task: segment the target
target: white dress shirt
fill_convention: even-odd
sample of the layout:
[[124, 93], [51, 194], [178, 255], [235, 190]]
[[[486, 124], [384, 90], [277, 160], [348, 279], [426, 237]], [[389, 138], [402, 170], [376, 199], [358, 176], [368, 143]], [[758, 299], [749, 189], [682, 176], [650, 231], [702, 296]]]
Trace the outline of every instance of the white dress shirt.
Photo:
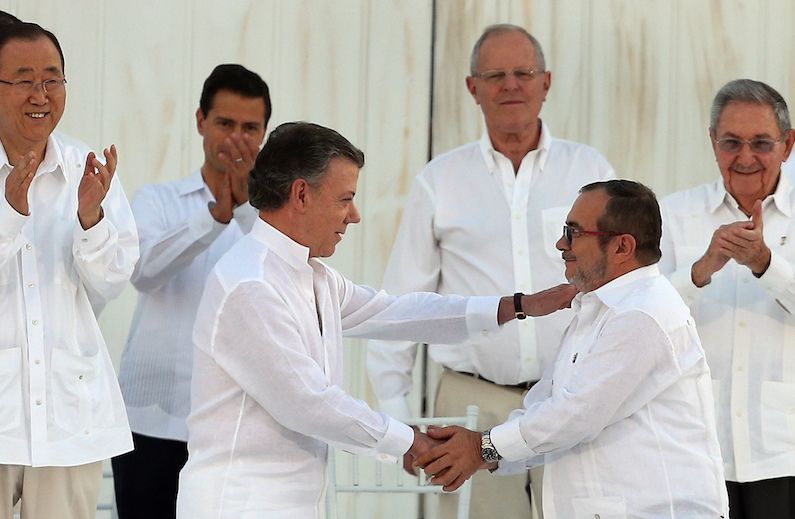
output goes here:
[[[573, 142], [552, 138], [547, 125], [543, 125], [538, 147], [525, 156], [516, 175], [509, 159], [494, 149], [486, 132], [480, 140], [448, 152], [432, 160], [415, 179], [385, 274], [384, 289], [397, 294], [419, 291], [468, 295], [538, 291], [566, 282], [560, 252], [554, 249], [569, 210], [581, 187], [589, 183], [613, 178], [615, 174], [609, 163], [593, 148]], [[571, 311], [560, 311], [548, 316], [509, 322], [497, 332], [472, 338], [464, 347], [432, 344], [428, 351], [433, 360], [453, 370], [478, 374], [498, 384], [514, 384], [539, 379], [545, 366], [554, 359], [562, 333], [572, 316]], [[405, 398], [412, 385], [411, 374], [416, 354], [416, 343], [396, 344], [370, 341], [368, 355], [368, 369], [381, 409], [393, 416], [406, 419], [410, 413]]]
[[180, 476], [177, 512], [180, 519], [258, 518], [303, 519], [319, 517], [327, 457], [327, 444], [392, 461], [406, 453], [413, 441], [413, 431], [407, 426], [371, 408], [342, 391], [343, 363], [342, 336], [443, 341], [461, 341], [470, 334], [496, 329], [497, 297], [443, 297], [431, 293], [412, 294], [397, 298], [353, 283], [317, 259], [308, 259], [308, 250], [260, 219], [248, 233], [218, 262], [207, 281], [196, 318], [191, 414], [188, 418], [189, 438], [189, 459]]
[[[104, 217], [89, 230], [83, 230], [77, 216], [79, 186], [89, 148], [62, 135], [53, 134], [48, 138], [45, 156], [35, 174], [28, 193], [30, 216], [24, 216], [13, 209], [4, 197], [0, 201], [0, 464], [36, 466], [73, 466], [105, 459], [133, 449], [123, 402], [112, 364], [94, 313], [123, 290], [138, 258], [138, 243], [134, 221], [117, 173], [102, 204]], [[0, 145], [0, 180], [3, 186], [12, 168], [4, 149]]]
[[692, 317], [674, 288], [654, 265], [634, 270], [589, 293], [577, 295], [572, 306], [577, 315], [567, 329], [556, 360], [526, 396], [523, 410], [513, 412], [509, 421], [492, 429], [491, 439], [504, 460], [500, 462], [500, 471], [511, 472], [531, 464], [544, 463], [543, 502], [545, 519], [706, 518], [727, 517], [728, 504], [715, 426], [709, 372]]
[[139, 231], [141, 256], [132, 277], [132, 283], [139, 292], [138, 299], [126, 347], [122, 357], [119, 379], [132, 431], [153, 437], [187, 441], [186, 419], [190, 409], [190, 385], [193, 351], [192, 335], [196, 312], [207, 276], [219, 258], [250, 229], [257, 217], [257, 212], [249, 203], [234, 209], [234, 217], [228, 225], [214, 221], [207, 204], [215, 199], [198, 169], [190, 177], [162, 184], [143, 186], [132, 200], [132, 208]]
[[731, 260], [713, 276], [710, 284], [699, 290], [691, 281], [691, 265], [705, 253], [714, 232], [720, 225], [747, 220], [720, 180], [666, 197], [661, 204], [664, 224], [662, 268], [688, 304], [697, 323], [713, 378], [718, 432], [727, 480], [742, 482], [795, 475], [795, 316], [795, 276], [793, 272], [795, 257], [795, 190], [787, 177], [781, 175], [776, 191], [763, 201], [763, 230], [765, 242], [771, 250], [771, 263], [764, 275], [757, 279], [749, 269]]

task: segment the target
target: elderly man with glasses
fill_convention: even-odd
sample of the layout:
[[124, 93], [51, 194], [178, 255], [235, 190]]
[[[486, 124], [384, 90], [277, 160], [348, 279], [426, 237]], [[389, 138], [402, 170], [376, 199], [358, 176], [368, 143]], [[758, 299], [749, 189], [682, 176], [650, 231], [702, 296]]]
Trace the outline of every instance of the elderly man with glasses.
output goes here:
[[[393, 292], [427, 291], [473, 295], [481, 293], [534, 292], [565, 282], [554, 245], [568, 210], [582, 184], [614, 177], [613, 169], [601, 154], [588, 146], [552, 137], [549, 126], [539, 118], [552, 80], [540, 43], [522, 27], [503, 24], [487, 27], [474, 46], [466, 86], [484, 116], [485, 130], [480, 139], [444, 154], [431, 161], [415, 179], [384, 278], [384, 287]], [[468, 403], [480, 405], [479, 424], [486, 427], [499, 423], [514, 408], [521, 406], [522, 396], [554, 358], [562, 334], [572, 315], [568, 310], [544, 317], [518, 320], [493, 333], [472, 339], [462, 348], [437, 344], [429, 345], [429, 356], [444, 369], [435, 399], [435, 412], [438, 416], [463, 414]], [[371, 341], [368, 360], [369, 372], [381, 409], [398, 418], [410, 417], [406, 396], [412, 388], [412, 373], [418, 345], [410, 343], [396, 344]], [[471, 518], [478, 519], [497, 517], [530, 517], [525, 475], [499, 480], [477, 476], [473, 483]], [[455, 496], [442, 496], [443, 517], [455, 517]], [[536, 505], [540, 504], [540, 467], [531, 474]], [[562, 295], [573, 298], [574, 290]]]
[[5, 195], [0, 205], [0, 517], [12, 517], [14, 504], [21, 500], [21, 515], [26, 519], [85, 518], [94, 516], [101, 479], [102, 460], [127, 451], [133, 447], [120, 389], [95, 314], [126, 286], [138, 257], [138, 239], [132, 214], [116, 174], [117, 154], [114, 146], [104, 150], [103, 162], [85, 145], [54, 132], [67, 102], [64, 58], [56, 36], [35, 24], [18, 22], [5, 25], [0, 33], [0, 169]]
[[795, 142], [786, 102], [778, 92], [764, 83], [742, 78], [725, 84], [718, 92], [712, 104], [709, 134], [721, 177], [710, 183], [668, 196], [662, 203], [665, 227], [662, 267], [690, 307], [699, 329], [713, 378], [718, 430], [728, 488], [732, 519], [786, 517], [795, 517], [795, 329], [795, 244], [792, 237], [795, 191], [786, 175], [779, 173]]
[[671, 283], [659, 273], [661, 218], [654, 192], [637, 182], [614, 180], [586, 185], [570, 210], [563, 235], [556, 244], [565, 263], [565, 275], [581, 292], [571, 304], [576, 315], [562, 338], [556, 359], [525, 398], [523, 408], [513, 412], [508, 421], [482, 433], [456, 427], [428, 431], [432, 437], [448, 441], [416, 460], [438, 483], [453, 491], [480, 467], [507, 473], [544, 462], [544, 514], [547, 519], [599, 518], [726, 518], [727, 502], [720, 452], [715, 428], [709, 369], [689, 310]]

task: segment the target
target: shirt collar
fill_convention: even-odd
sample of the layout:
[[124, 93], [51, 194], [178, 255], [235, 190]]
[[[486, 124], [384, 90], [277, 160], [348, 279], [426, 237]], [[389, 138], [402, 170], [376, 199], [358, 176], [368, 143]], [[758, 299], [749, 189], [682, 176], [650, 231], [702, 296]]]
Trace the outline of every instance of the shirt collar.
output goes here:
[[197, 191], [209, 188], [204, 181], [201, 173], [201, 169], [198, 169], [191, 175], [183, 179], [180, 184], [178, 192], [180, 196], [188, 195]]
[[[69, 179], [65, 172], [66, 172], [65, 164], [61, 148], [58, 143], [53, 134], [49, 134], [45, 150], [45, 155], [36, 172], [48, 173], [49, 172], [59, 172], [68, 183]], [[0, 167], [6, 167], [10, 170], [13, 166], [10, 163], [9, 158], [2, 142], [0, 142]]]
[[[493, 174], [497, 168], [495, 158], [495, 154], [503, 155], [494, 148], [488, 133], [488, 129], [485, 129], [479, 141], [479, 147], [483, 158], [486, 164], [488, 172]], [[528, 154], [534, 151], [538, 150], [538, 162], [539, 170], [543, 171], [549, 152], [552, 140], [551, 134], [548, 127], [542, 120], [541, 123], [541, 131], [538, 146], [535, 150], [530, 150]]]
[[631, 290], [634, 283], [643, 279], [652, 278], [660, 276], [659, 268], [657, 263], [635, 269], [617, 278], [586, 294], [578, 294], [573, 302], [572, 307], [578, 310], [581, 306], [590, 302], [592, 304], [598, 300], [608, 307], [612, 307], [624, 298], [625, 295]]
[[252, 236], [258, 241], [265, 244], [275, 253], [286, 262], [297, 270], [304, 270], [311, 268], [309, 264], [309, 249], [306, 247], [296, 242], [261, 218], [257, 218], [251, 231]]
[[[793, 186], [789, 181], [786, 174], [780, 171], [778, 183], [772, 197], [772, 201], [781, 213], [788, 217], [792, 215], [791, 194]], [[707, 199], [708, 209], [714, 213], [724, 202], [733, 207], [738, 207], [738, 203], [730, 193], [726, 191], [722, 177], [714, 182], [713, 187], [708, 193]], [[766, 200], [772, 196], [768, 196]]]

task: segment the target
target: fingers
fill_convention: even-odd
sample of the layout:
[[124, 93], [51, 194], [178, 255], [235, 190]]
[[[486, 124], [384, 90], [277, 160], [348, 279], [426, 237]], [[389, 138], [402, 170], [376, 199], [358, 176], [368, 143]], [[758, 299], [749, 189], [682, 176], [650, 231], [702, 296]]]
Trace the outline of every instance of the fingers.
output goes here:
[[29, 215], [28, 193], [29, 189], [38, 167], [39, 162], [34, 153], [31, 152], [23, 156], [19, 156], [16, 161], [16, 165], [12, 169], [6, 178], [5, 185], [5, 197], [8, 203], [19, 213], [25, 215]]
[[224, 142], [225, 149], [219, 153], [219, 158], [228, 165], [248, 173], [253, 167], [258, 151], [258, 144], [246, 133], [241, 135], [231, 135], [226, 138]]
[[118, 161], [118, 157], [117, 150], [114, 143], [110, 147], [103, 150], [103, 154], [106, 160], [106, 168], [108, 172], [111, 179], [114, 175]]
[[426, 433], [431, 438], [439, 440], [445, 440], [453, 436], [457, 432], [456, 427], [460, 426], [450, 426], [448, 427], [429, 427]]
[[762, 210], [762, 200], [756, 200], [753, 206], [750, 219], [754, 226], [754, 229], [761, 231], [763, 227]]

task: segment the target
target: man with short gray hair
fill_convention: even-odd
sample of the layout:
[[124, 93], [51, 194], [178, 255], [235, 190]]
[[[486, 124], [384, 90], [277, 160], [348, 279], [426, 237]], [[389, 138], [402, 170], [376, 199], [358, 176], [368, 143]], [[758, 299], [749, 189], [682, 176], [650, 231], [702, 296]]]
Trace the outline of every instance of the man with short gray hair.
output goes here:
[[731, 519], [791, 517], [795, 515], [795, 425], [792, 415], [795, 402], [795, 253], [792, 232], [795, 191], [786, 175], [781, 175], [781, 163], [788, 158], [795, 140], [785, 99], [769, 85], [748, 79], [731, 80], [718, 91], [711, 109], [709, 134], [721, 177], [713, 182], [671, 195], [662, 201], [664, 228], [662, 267], [690, 307], [696, 321], [712, 374], [718, 430], [727, 482]]
[[[502, 24], [487, 27], [474, 46], [466, 86], [476, 104], [480, 106], [486, 127], [480, 139], [435, 158], [416, 176], [384, 277], [384, 288], [397, 294], [420, 290], [449, 294], [533, 292], [565, 281], [554, 246], [567, 212], [582, 185], [614, 177], [613, 169], [601, 154], [588, 146], [552, 137], [548, 124], [540, 119], [540, 112], [553, 80], [539, 42], [521, 26]], [[538, 319], [528, 318], [509, 324], [496, 333], [473, 338], [462, 348], [431, 343], [428, 355], [444, 368], [435, 400], [436, 416], [462, 415], [470, 402], [480, 406], [479, 426], [486, 428], [501, 422], [512, 410], [522, 406], [522, 394], [540, 378], [545, 367], [553, 360], [563, 332], [573, 316], [568, 310]], [[412, 373], [417, 343], [391, 344], [372, 341], [367, 366], [381, 409], [394, 417], [405, 418], [411, 415], [406, 397], [412, 387]], [[471, 518], [529, 517], [526, 474], [498, 480], [477, 475], [473, 481]], [[531, 475], [537, 511], [540, 515], [541, 476], [539, 467]], [[455, 496], [442, 496], [443, 517], [455, 517]]]

